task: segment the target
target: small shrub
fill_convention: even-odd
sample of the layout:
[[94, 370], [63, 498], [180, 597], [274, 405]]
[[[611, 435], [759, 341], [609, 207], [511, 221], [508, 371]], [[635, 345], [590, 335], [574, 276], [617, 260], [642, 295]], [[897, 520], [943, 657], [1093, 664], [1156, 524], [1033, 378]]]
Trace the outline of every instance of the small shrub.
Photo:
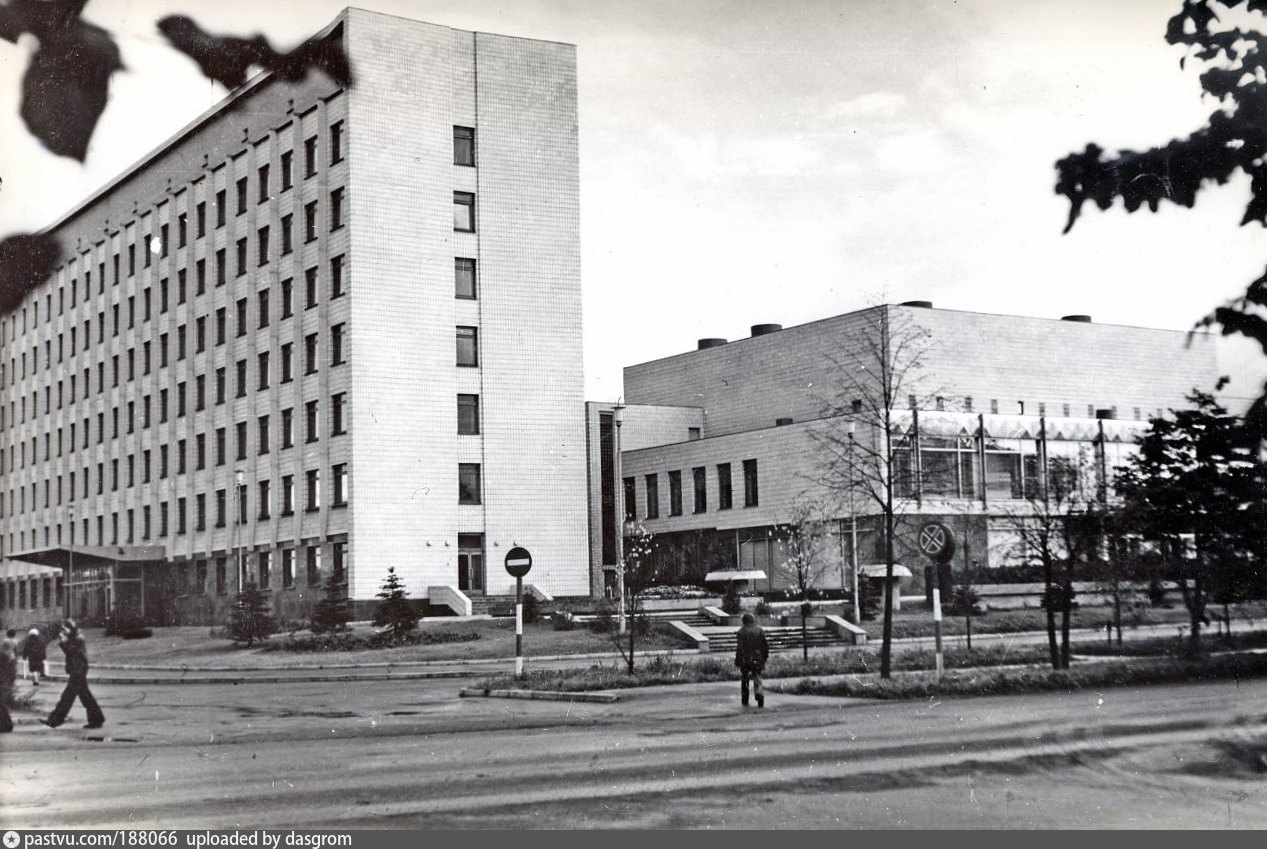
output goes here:
[[268, 596], [253, 583], [248, 583], [237, 595], [230, 616], [228, 631], [230, 638], [236, 643], [245, 643], [248, 648], [252, 647], [256, 640], [263, 641], [276, 631], [276, 625], [270, 614], [270, 605]]
[[730, 581], [727, 586], [727, 589], [721, 603], [722, 610], [729, 615], [736, 615], [740, 613], [742, 609], [742, 603], [735, 581]]
[[332, 570], [324, 582], [324, 595], [313, 608], [308, 628], [315, 634], [322, 634], [345, 630], [350, 619], [349, 601], [338, 575]]
[[773, 609], [769, 603], [763, 599], [756, 604], [755, 613], [759, 616], [768, 616], [772, 615]]
[[954, 588], [952, 597], [947, 614], [954, 616], [963, 616], [969, 613], [973, 615], [980, 615], [984, 612], [980, 604], [980, 598], [977, 592], [970, 586], [962, 585]]
[[614, 630], [615, 626], [614, 618], [614, 609], [611, 603], [606, 599], [602, 599], [595, 608], [594, 617], [589, 623], [590, 630], [596, 633], [609, 633]]
[[533, 624], [537, 622], [539, 618], [539, 606], [538, 601], [535, 595], [531, 593], [526, 593], [523, 598], [522, 605], [522, 619], [525, 624]]
[[1149, 581], [1147, 591], [1149, 602], [1153, 607], [1160, 608], [1167, 608], [1171, 607], [1171, 603], [1167, 600], [1167, 593], [1164, 585], [1160, 578], [1153, 577]]
[[878, 583], [866, 577], [861, 577], [858, 583], [859, 597], [859, 604], [862, 620], [871, 621], [875, 620], [878, 614], [882, 600], [882, 595]]
[[561, 609], [551, 616], [551, 623], [554, 631], [571, 631], [575, 629], [576, 625], [574, 617], [570, 610], [565, 609]]

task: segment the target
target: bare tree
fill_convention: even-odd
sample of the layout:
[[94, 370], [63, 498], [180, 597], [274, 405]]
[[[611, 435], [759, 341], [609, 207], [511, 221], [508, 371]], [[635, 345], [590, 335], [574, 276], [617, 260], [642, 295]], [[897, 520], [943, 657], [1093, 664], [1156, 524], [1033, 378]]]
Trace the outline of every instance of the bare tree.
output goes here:
[[[1070, 660], [1070, 620], [1074, 605], [1073, 564], [1096, 554], [1102, 498], [1095, 474], [1094, 462], [1084, 446], [1073, 456], [1048, 457], [1046, 436], [1044, 432], [1039, 439], [1040, 461], [1037, 479], [1024, 481], [1024, 505], [1004, 510], [1005, 523], [1016, 536], [1022, 553], [1038, 560], [1043, 569], [1043, 605], [1045, 609], [1050, 658], [1053, 669], [1068, 668]], [[1057, 644], [1056, 613], [1061, 615], [1060, 640]]]
[[904, 411], [921, 406], [921, 399], [936, 393], [920, 392], [925, 382], [922, 372], [932, 343], [930, 331], [916, 324], [902, 309], [884, 305], [858, 313], [863, 325], [843, 339], [837, 349], [826, 354], [835, 368], [836, 378], [824, 403], [822, 426], [813, 433], [821, 463], [820, 484], [843, 497], [872, 507], [881, 519], [886, 568], [881, 658], [881, 678], [890, 677], [893, 606], [892, 594], [895, 560], [895, 536], [899, 520], [919, 486], [919, 467], [913, 447], [913, 429], [903, 430], [915, 414]]
[[649, 631], [649, 622], [642, 609], [646, 592], [658, 583], [659, 573], [659, 560], [656, 555], [659, 544], [655, 536], [640, 522], [626, 522], [624, 534], [623, 582], [625, 603], [629, 616], [628, 626], [623, 634], [618, 632], [613, 634], [613, 641], [626, 662], [628, 673], [633, 674], [635, 667], [637, 637]]
[[800, 599], [801, 629], [803, 657], [808, 658], [807, 618], [810, 611], [809, 590], [815, 586], [833, 564], [826, 555], [828, 542], [835, 524], [830, 511], [823, 503], [802, 498], [793, 504], [788, 523], [779, 529], [779, 536], [783, 544], [785, 558], [783, 562], [773, 566], [773, 570], [784, 577], [796, 587]]

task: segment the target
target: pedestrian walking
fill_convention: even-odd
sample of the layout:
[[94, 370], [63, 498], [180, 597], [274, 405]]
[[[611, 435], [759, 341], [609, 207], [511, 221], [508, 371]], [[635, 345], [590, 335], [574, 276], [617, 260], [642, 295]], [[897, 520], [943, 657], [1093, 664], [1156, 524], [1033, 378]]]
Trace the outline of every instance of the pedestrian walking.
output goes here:
[[16, 680], [17, 670], [16, 641], [8, 638], [0, 642], [0, 733], [7, 733], [13, 730], [13, 722], [8, 707], [10, 697]]
[[50, 727], [57, 727], [64, 722], [76, 698], [80, 700], [86, 710], [88, 722], [84, 727], [88, 729], [100, 728], [104, 723], [104, 716], [97, 702], [89, 690], [87, 681], [88, 661], [86, 645], [74, 620], [66, 619], [62, 627], [60, 644], [65, 657], [65, 666], [68, 682], [57, 704], [47, 719], [41, 721]]
[[741, 673], [741, 704], [746, 707], [749, 703], [749, 680], [751, 679], [757, 707], [764, 708], [764, 691], [761, 676], [769, 655], [769, 646], [764, 630], [757, 624], [752, 613], [743, 613], [742, 625], [737, 634], [737, 644], [735, 662]]
[[44, 673], [46, 654], [46, 644], [38, 628], [31, 628], [23, 644], [21, 652], [22, 657], [26, 659], [28, 664], [28, 670], [33, 680], [33, 685], [39, 685], [40, 680]]
[[8, 629], [4, 638], [0, 642], [0, 650], [7, 648], [14, 658], [16, 663], [19, 652], [19, 645], [16, 639], [16, 631], [13, 629]]

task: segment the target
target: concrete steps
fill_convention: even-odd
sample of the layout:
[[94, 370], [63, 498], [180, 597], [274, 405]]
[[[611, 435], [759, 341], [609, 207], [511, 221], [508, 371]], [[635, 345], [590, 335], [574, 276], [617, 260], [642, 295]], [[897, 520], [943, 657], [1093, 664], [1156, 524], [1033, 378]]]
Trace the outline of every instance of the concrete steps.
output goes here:
[[[764, 628], [769, 645], [772, 653], [800, 650], [802, 645], [801, 630], [799, 626], [773, 626]], [[721, 632], [715, 631], [703, 631], [709, 639], [710, 653], [732, 653], [736, 650], [737, 639], [735, 635], [736, 629]], [[828, 647], [849, 645], [825, 628], [808, 628], [806, 634], [806, 641], [810, 647]]]

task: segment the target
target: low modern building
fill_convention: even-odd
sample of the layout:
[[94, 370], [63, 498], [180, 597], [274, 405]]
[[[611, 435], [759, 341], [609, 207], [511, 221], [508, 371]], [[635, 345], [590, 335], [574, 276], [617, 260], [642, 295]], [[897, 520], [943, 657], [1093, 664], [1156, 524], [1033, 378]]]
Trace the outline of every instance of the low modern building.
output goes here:
[[0, 616], [6, 623], [56, 618], [62, 610], [92, 620], [124, 611], [167, 622], [220, 622], [237, 589], [251, 581], [268, 590], [282, 619], [302, 618], [332, 573], [364, 610], [393, 566], [414, 598], [467, 613], [472, 595], [505, 592], [515, 584], [501, 565], [506, 550], [519, 544], [535, 557], [528, 582], [553, 595], [589, 592], [586, 528], [575, 50], [570, 45], [465, 31], [348, 8], [319, 34], [344, 46], [355, 82], [346, 90], [315, 71], [299, 84], [257, 76], [47, 229], [63, 247], [58, 271], [0, 318]]
[[[757, 324], [745, 340], [701, 339], [695, 351], [627, 367], [621, 428], [611, 426], [612, 406], [590, 405], [591, 444], [613, 445], [615, 429], [623, 434], [620, 459], [591, 459], [591, 487], [603, 497], [591, 499], [591, 554], [597, 589], [614, 585], [618, 504], [627, 522], [655, 536], [661, 581], [701, 584], [712, 572], [764, 573], [759, 589], [786, 587], [796, 581], [788, 568], [787, 525], [812, 516], [821, 534], [816, 546], [815, 587], [852, 587], [853, 569], [885, 561], [877, 477], [891, 467], [899, 526], [894, 538], [898, 556], [918, 577], [927, 563], [914, 540], [921, 526], [934, 521], [947, 525], [958, 542], [955, 568], [986, 568], [1032, 560], [1024, 531], [1049, 480], [1077, 481], [1085, 498], [1111, 500], [1113, 471], [1130, 456], [1150, 417], [1183, 405], [1193, 387], [1210, 389], [1217, 377], [1212, 340], [1183, 332], [1096, 324], [1083, 315], [1058, 320], [934, 309], [927, 301], [881, 306], [784, 329], [775, 324]], [[885, 467], [885, 433], [891, 434], [892, 463]]]

